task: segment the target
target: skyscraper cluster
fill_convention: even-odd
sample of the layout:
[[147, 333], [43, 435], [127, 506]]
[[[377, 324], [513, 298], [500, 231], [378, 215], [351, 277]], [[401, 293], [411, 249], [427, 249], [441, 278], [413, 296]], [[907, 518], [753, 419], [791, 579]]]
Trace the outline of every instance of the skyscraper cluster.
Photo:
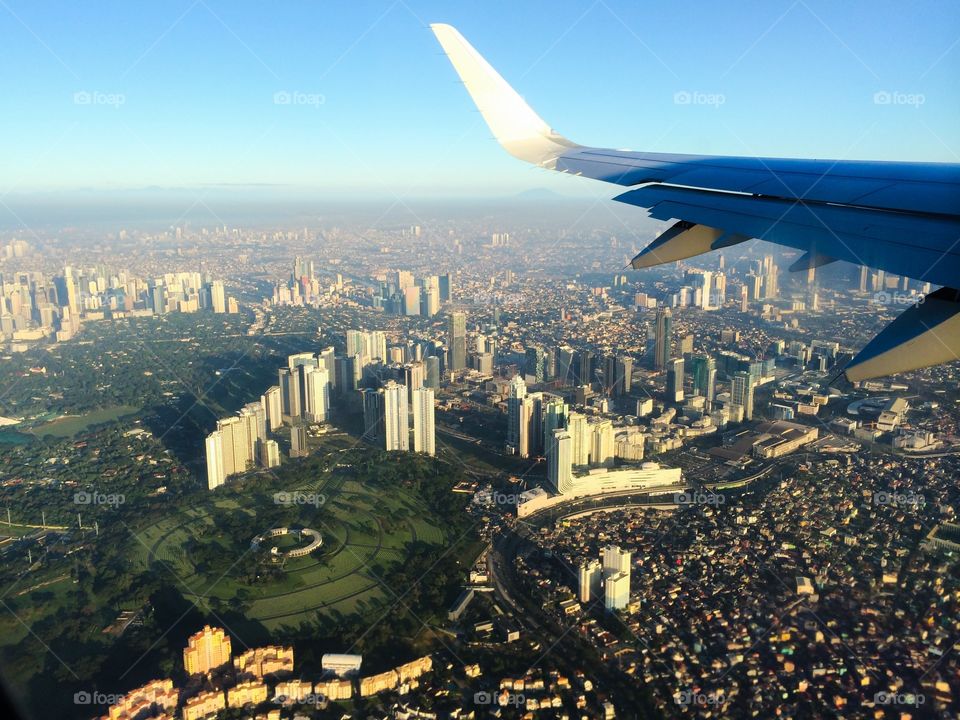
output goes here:
[[176, 312], [191, 313], [203, 310], [219, 313], [236, 313], [240, 311], [236, 299], [227, 295], [223, 281], [212, 279], [208, 273], [192, 272], [169, 273], [148, 279], [138, 278], [125, 271], [112, 271], [102, 266], [83, 268], [66, 266], [62, 274], [50, 277], [40, 272], [0, 273], [0, 340], [36, 341], [54, 335], [58, 341], [67, 340], [79, 330], [81, 321]]
[[435, 456], [435, 404], [434, 389], [425, 386], [413, 389], [394, 380], [389, 380], [378, 389], [369, 388], [361, 390], [364, 422], [364, 439], [381, 444], [386, 451], [410, 451], [410, 421], [412, 408], [413, 432], [413, 451]]
[[379, 291], [373, 300], [374, 307], [383, 310], [389, 314], [411, 316], [432, 317], [438, 313], [442, 303], [451, 301], [452, 280], [450, 275], [433, 275], [417, 278], [411, 272], [403, 270], [389, 272], [380, 283]]

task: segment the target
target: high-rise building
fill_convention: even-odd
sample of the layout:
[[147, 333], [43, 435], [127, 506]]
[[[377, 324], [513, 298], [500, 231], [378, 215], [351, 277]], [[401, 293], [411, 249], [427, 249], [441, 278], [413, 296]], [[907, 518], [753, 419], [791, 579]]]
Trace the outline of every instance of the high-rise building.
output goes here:
[[706, 401], [705, 410], [709, 412], [715, 397], [716, 363], [712, 357], [702, 354], [692, 356], [690, 363], [690, 372], [694, 394], [704, 397]]
[[276, 431], [282, 424], [282, 395], [280, 386], [276, 385], [269, 388], [261, 397], [261, 404], [264, 409], [267, 427], [270, 432]]
[[327, 421], [330, 404], [330, 385], [328, 372], [325, 367], [305, 366], [302, 373], [304, 389], [304, 398], [303, 417], [310, 422], [319, 423]]
[[668, 402], [682, 402], [684, 397], [684, 360], [682, 357], [669, 360], [667, 366], [666, 393]]
[[581, 603], [588, 603], [595, 600], [598, 600], [603, 589], [603, 579], [602, 566], [598, 560], [592, 560], [588, 562], [584, 561], [579, 567], [578, 578], [578, 598]]
[[407, 388], [412, 402], [413, 392], [423, 387], [425, 383], [426, 368], [424, 362], [414, 362], [403, 365], [402, 372], [402, 379], [403, 383]]
[[409, 426], [408, 395], [406, 387], [393, 381], [389, 381], [378, 391], [383, 393], [383, 435], [385, 450], [390, 451], [398, 450], [405, 451], [409, 450]]
[[453, 372], [466, 368], [466, 315], [462, 312], [452, 312], [449, 319], [450, 363], [450, 370]]
[[546, 353], [542, 347], [537, 346], [533, 346], [526, 349], [525, 354], [525, 358], [524, 373], [527, 378], [531, 378], [531, 382], [537, 384], [542, 383], [547, 379], [546, 364]]
[[662, 306], [657, 309], [655, 330], [654, 351], [654, 367], [659, 370], [665, 369], [672, 355], [672, 312], [670, 308]]
[[440, 370], [440, 358], [433, 355], [429, 355], [424, 359], [425, 369], [425, 374], [424, 385], [434, 389], [439, 389], [441, 373]]
[[335, 393], [337, 389], [336, 366], [336, 355], [334, 346], [328, 346], [318, 353], [317, 358], [319, 367], [326, 369], [328, 376], [328, 380], [330, 384], [330, 390], [331, 394]]
[[283, 421], [290, 422], [301, 416], [301, 407], [300, 400], [301, 396], [300, 383], [300, 374], [299, 370], [293, 370], [289, 368], [281, 368], [278, 373], [279, 377], [279, 385], [281, 393], [281, 403]]
[[430, 388], [422, 387], [412, 392], [414, 451], [425, 453], [431, 456], [435, 455], [435, 424], [434, 420], [435, 408], [434, 391]]
[[375, 389], [366, 388], [361, 391], [363, 412], [364, 426], [363, 439], [372, 442], [376, 442], [382, 437], [383, 397], [382, 393]]
[[549, 481], [555, 492], [562, 494], [569, 491], [572, 487], [572, 437], [568, 430], [555, 430], [546, 448], [547, 470]]
[[589, 424], [591, 435], [590, 465], [598, 467], [606, 467], [613, 465], [615, 454], [615, 435], [612, 422], [608, 420], [601, 420]]
[[560, 429], [566, 429], [567, 425], [568, 407], [566, 403], [561, 397], [553, 396], [545, 396], [542, 402], [541, 407], [543, 430], [543, 446], [547, 447], [550, 440], [553, 436], [554, 431]]
[[438, 282], [439, 298], [441, 302], [448, 302], [452, 300], [453, 282], [450, 274], [446, 274], [438, 276]]
[[749, 372], [745, 371], [739, 371], [733, 374], [731, 381], [731, 403], [742, 408], [744, 420], [749, 420], [753, 418], [754, 381]]
[[604, 599], [605, 609], [609, 611], [620, 610], [626, 608], [629, 603], [630, 591], [630, 573], [619, 572], [609, 575], [604, 578]]
[[521, 438], [522, 406], [522, 402], [527, 393], [527, 387], [522, 376], [518, 374], [511, 379], [507, 400], [508, 419], [506, 443], [508, 447], [519, 453]]
[[188, 644], [183, 653], [183, 659], [184, 667], [188, 675], [194, 675], [212, 672], [231, 662], [231, 642], [229, 637], [222, 628], [213, 628], [208, 625], [188, 639]]
[[291, 444], [290, 457], [293, 458], [306, 457], [309, 453], [307, 442], [307, 427], [299, 423], [291, 426], [291, 435], [290, 440]]
[[226, 313], [226, 297], [224, 283], [218, 280], [212, 282], [210, 288], [212, 309], [214, 313]]
[[340, 394], [355, 391], [358, 387], [361, 377], [361, 363], [359, 354], [345, 357], [335, 357], [336, 381], [335, 386]]
[[523, 458], [539, 455], [543, 448], [542, 415], [542, 403], [543, 397], [542, 393], [531, 393], [526, 395], [521, 399], [520, 412], [520, 427], [518, 453]]
[[574, 467], [584, 467], [589, 465], [593, 442], [592, 430], [584, 414], [576, 412], [570, 412], [567, 419], [567, 429], [571, 436], [571, 462]]
[[260, 444], [260, 464], [266, 468], [273, 468], [279, 466], [281, 462], [280, 452], [278, 443], [275, 440], [269, 439]]
[[224, 459], [222, 435], [219, 431], [215, 431], [207, 436], [205, 443], [206, 460], [208, 484], [208, 489], [212, 490], [224, 484], [226, 477], [226, 473], [224, 467]]

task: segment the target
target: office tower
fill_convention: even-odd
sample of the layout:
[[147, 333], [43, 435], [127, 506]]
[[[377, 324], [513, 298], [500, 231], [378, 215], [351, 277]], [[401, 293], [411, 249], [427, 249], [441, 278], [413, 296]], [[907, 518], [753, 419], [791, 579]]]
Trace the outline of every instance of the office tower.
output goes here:
[[305, 457], [308, 455], [307, 436], [307, 430], [305, 425], [299, 424], [295, 424], [291, 426], [291, 435], [290, 440], [291, 444], [290, 457], [293, 458]]
[[441, 302], [448, 302], [452, 300], [453, 282], [450, 274], [446, 274], [438, 276], [438, 282], [439, 298]]
[[339, 394], [354, 391], [357, 389], [361, 377], [360, 364], [360, 356], [335, 357], [336, 379], [335, 385]]
[[412, 402], [413, 392], [425, 386], [426, 376], [426, 365], [422, 362], [414, 362], [403, 365], [402, 372], [402, 379], [403, 383], [407, 388]]
[[224, 461], [222, 435], [219, 431], [215, 431], [206, 437], [205, 448], [208, 483], [208, 489], [212, 490], [224, 484], [226, 478], [226, 474], [224, 468]]
[[305, 366], [303, 370], [304, 399], [303, 416], [307, 421], [317, 423], [325, 422], [329, 411], [330, 399], [330, 385], [328, 371], [324, 368]]
[[688, 333], [680, 339], [678, 355], [682, 357], [690, 354], [693, 352], [694, 336], [692, 333]]
[[421, 288], [415, 285], [411, 285], [403, 289], [403, 314], [407, 316], [416, 316], [420, 314], [421, 306]]
[[575, 384], [580, 385], [591, 385], [594, 379], [594, 365], [595, 357], [593, 352], [589, 350], [582, 350], [577, 353], [575, 359]]
[[542, 403], [541, 409], [543, 420], [543, 437], [544, 447], [546, 447], [555, 430], [566, 428], [567, 424], [568, 407], [561, 397], [547, 396]]
[[282, 395], [280, 385], [276, 385], [270, 387], [261, 397], [261, 404], [264, 410], [266, 423], [267, 427], [270, 432], [274, 432], [281, 426], [283, 421], [282, 416], [283, 412], [282, 407]]
[[328, 346], [319, 352], [317, 356], [318, 366], [327, 370], [331, 394], [337, 391], [336, 377], [336, 355], [334, 346]]
[[425, 453], [431, 456], [435, 455], [435, 433], [434, 412], [435, 408], [434, 391], [430, 388], [422, 387], [413, 391], [412, 405], [413, 409], [413, 423], [414, 451]]
[[421, 295], [421, 304], [420, 315], [427, 317], [431, 317], [435, 315], [439, 312], [440, 305], [439, 290], [436, 288], [430, 287], [424, 289]]
[[538, 455], [543, 449], [542, 415], [542, 393], [531, 393], [521, 398], [520, 413], [520, 432], [518, 450], [518, 454], [524, 458]]
[[762, 264], [763, 286], [763, 295], [764, 299], [776, 299], [778, 296], [778, 268], [772, 256], [768, 255], [764, 257]]
[[666, 381], [667, 389], [666, 393], [668, 402], [682, 402], [684, 395], [683, 391], [684, 383], [684, 358], [675, 358], [670, 360], [667, 365], [667, 377]]
[[654, 367], [659, 370], [665, 369], [672, 355], [671, 344], [672, 346], [672, 312], [670, 308], [661, 306], [657, 310], [655, 324], [654, 361]]
[[690, 368], [692, 377], [694, 394], [699, 395], [705, 398], [707, 402], [706, 408], [709, 412], [713, 402], [715, 393], [716, 369], [716, 363], [712, 357], [705, 355], [696, 355], [691, 358], [691, 364]]
[[593, 442], [592, 430], [584, 414], [576, 412], [569, 412], [567, 419], [567, 430], [571, 436], [571, 464], [576, 467], [589, 466]]
[[604, 582], [604, 599], [605, 609], [609, 611], [620, 610], [626, 608], [629, 603], [630, 591], [630, 574], [621, 572], [605, 577]]
[[574, 353], [573, 349], [568, 346], [559, 346], [556, 351], [556, 376], [562, 386], [572, 385], [575, 377], [572, 369]]
[[567, 430], [555, 430], [546, 449], [547, 468], [549, 481], [555, 492], [562, 494], [568, 492], [572, 489], [572, 436]]
[[749, 304], [749, 290], [746, 284], [741, 285], [740, 303], [740, 311], [744, 313], [748, 312]]
[[858, 285], [859, 292], [864, 293], [867, 291], [867, 283], [869, 275], [869, 268], [864, 265], [860, 265], [859, 282], [859, 287]]
[[632, 387], [633, 357], [621, 355], [619, 356], [608, 356], [607, 361], [607, 371], [612, 373], [610, 379], [604, 381], [608, 386], [608, 393], [615, 397], [626, 395], [631, 391]]
[[601, 593], [603, 588], [603, 580], [602, 567], [599, 561], [595, 559], [588, 562], [585, 561], [580, 564], [578, 575], [578, 598], [581, 603], [586, 603], [599, 599]]
[[466, 368], [466, 315], [462, 312], [451, 312], [449, 320], [450, 364], [450, 370], [453, 372]]
[[711, 302], [714, 307], [720, 308], [725, 304], [726, 296], [726, 275], [722, 272], [714, 273], [713, 280], [713, 285]]
[[231, 658], [231, 642], [229, 637], [222, 628], [212, 628], [208, 625], [188, 639], [188, 644], [183, 653], [183, 662], [187, 675], [194, 675], [207, 673], [220, 668], [229, 663]]
[[546, 354], [543, 348], [539, 346], [533, 346], [526, 349], [525, 354], [524, 374], [528, 378], [535, 384], [542, 383], [547, 379], [546, 366]]
[[426, 357], [424, 361], [425, 367], [425, 372], [424, 385], [437, 390], [440, 386], [440, 358], [431, 355]]
[[221, 314], [226, 312], [226, 301], [225, 288], [222, 281], [214, 281], [210, 287], [212, 312]]
[[388, 381], [378, 392], [383, 393], [383, 400], [381, 405], [383, 412], [383, 432], [384, 446], [387, 451], [399, 450], [404, 451], [409, 450], [409, 423], [408, 396], [406, 387], [393, 381]]
[[493, 375], [493, 354], [490, 352], [484, 352], [471, 356], [470, 361], [471, 367], [481, 374], [484, 375]]
[[301, 396], [300, 383], [300, 374], [299, 370], [292, 370], [289, 368], [281, 368], [279, 371], [279, 385], [281, 393], [281, 408], [283, 420], [289, 422], [301, 416], [301, 409], [300, 400]]
[[589, 424], [591, 439], [590, 465], [598, 467], [609, 466], [613, 464], [615, 453], [615, 435], [611, 420], [602, 420]]
[[513, 377], [510, 383], [507, 400], [508, 422], [506, 442], [508, 448], [514, 448], [519, 454], [521, 442], [522, 402], [527, 393], [527, 387], [522, 377], [518, 374]]
[[752, 419], [753, 413], [754, 387], [753, 379], [748, 371], [739, 371], [733, 374], [731, 382], [731, 403], [742, 408], [744, 421]]
[[378, 441], [382, 436], [383, 394], [377, 390], [373, 389], [362, 389], [362, 399], [364, 426], [363, 439], [372, 442]]
[[304, 260], [299, 256], [294, 259], [293, 280], [310, 280], [315, 277], [314, 268], [314, 262], [311, 260]]
[[275, 440], [269, 439], [260, 444], [260, 464], [267, 469], [279, 466], [281, 463], [279, 445]]

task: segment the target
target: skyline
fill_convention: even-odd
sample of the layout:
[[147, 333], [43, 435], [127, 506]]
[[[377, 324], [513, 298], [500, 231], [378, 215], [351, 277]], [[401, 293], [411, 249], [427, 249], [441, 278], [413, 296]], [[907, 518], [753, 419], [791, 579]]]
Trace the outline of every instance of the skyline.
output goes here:
[[[431, 37], [427, 22], [455, 23], [542, 114], [575, 141], [640, 150], [749, 155], [956, 162], [960, 156], [960, 133], [953, 122], [960, 108], [960, 94], [951, 82], [960, 68], [957, 32], [960, 10], [945, 3], [923, 3], [923, 9], [865, 3], [836, 8], [820, 2], [746, 3], [734, 8], [699, 8], [687, 3], [655, 10], [602, 0], [587, 5], [568, 3], [511, 8], [505, 4], [458, 7], [429, 2], [372, 3], [360, 8], [287, 6], [279, 14], [256, 7], [195, 0], [128, 13], [120, 5], [81, 11], [64, 4], [3, 3], [0, 13], [12, 66], [23, 69], [15, 81], [9, 76], [3, 104], [12, 145], [0, 194], [6, 215], [19, 203], [58, 202], [148, 189], [150, 197], [200, 192], [203, 197], [333, 199], [503, 196], [541, 186], [563, 195], [590, 197], [603, 192], [584, 183], [530, 171], [499, 152]], [[726, 34], [719, 43], [714, 29], [723, 26]]]

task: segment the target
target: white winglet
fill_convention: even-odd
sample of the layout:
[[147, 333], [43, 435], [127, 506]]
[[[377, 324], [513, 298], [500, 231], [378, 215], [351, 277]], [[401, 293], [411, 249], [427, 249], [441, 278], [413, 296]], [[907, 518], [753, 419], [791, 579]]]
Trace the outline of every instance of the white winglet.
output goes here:
[[432, 24], [430, 26], [498, 142], [512, 155], [521, 160], [551, 169], [555, 168], [555, 160], [561, 153], [579, 146], [554, 131], [538, 116], [520, 96], [466, 40], [454, 27], [444, 24]]

